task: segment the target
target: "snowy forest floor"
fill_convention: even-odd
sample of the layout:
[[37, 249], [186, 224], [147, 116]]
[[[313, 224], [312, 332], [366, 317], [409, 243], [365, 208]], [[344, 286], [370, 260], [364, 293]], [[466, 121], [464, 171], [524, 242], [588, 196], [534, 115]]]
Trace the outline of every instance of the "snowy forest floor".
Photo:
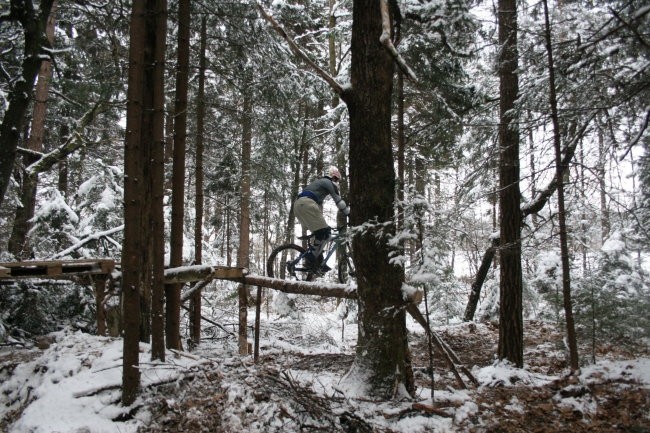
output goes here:
[[[347, 393], [341, 383], [353, 361], [357, 325], [347, 322], [343, 330], [333, 301], [311, 301], [300, 307], [301, 317], [283, 318], [263, 313], [259, 363], [236, 355], [236, 335], [227, 331], [234, 322], [234, 305], [211, 305], [221, 326], [191, 352], [168, 353], [165, 364], [151, 363], [148, 345], [142, 345], [143, 391], [135, 404], [128, 408], [120, 406], [121, 340], [66, 330], [53, 334], [53, 344], [29, 348], [5, 347], [0, 353], [0, 432], [73, 432], [77, 433], [130, 432], [396, 432], [650, 432], [650, 358], [647, 345], [620, 344], [597, 348], [597, 363], [584, 366], [578, 376], [568, 376], [562, 333], [550, 323], [525, 322], [525, 369], [517, 369], [494, 361], [499, 330], [494, 323], [467, 323], [436, 327], [437, 332], [452, 348], [481, 384], [463, 391], [439, 353], [434, 353], [435, 392], [432, 401], [428, 348], [423, 330], [409, 321], [413, 366], [418, 389], [416, 398], [378, 401]], [[591, 358], [587, 348], [582, 361]], [[254, 320], [254, 308], [248, 318]]]

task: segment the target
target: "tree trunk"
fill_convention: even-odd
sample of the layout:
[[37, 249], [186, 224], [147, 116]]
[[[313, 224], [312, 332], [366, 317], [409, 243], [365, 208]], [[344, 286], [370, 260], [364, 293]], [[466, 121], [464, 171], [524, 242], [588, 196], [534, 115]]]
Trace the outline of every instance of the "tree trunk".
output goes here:
[[[197, 106], [196, 162], [195, 173], [195, 214], [194, 237], [194, 263], [198, 265], [202, 264], [203, 218], [204, 199], [203, 192], [203, 154], [204, 150], [205, 86], [206, 54], [207, 26], [207, 18], [203, 16], [201, 24], [201, 35], [198, 85]], [[200, 343], [201, 323], [201, 292], [197, 291], [190, 300], [190, 337], [195, 344]]]
[[132, 6], [130, 30], [130, 39], [126, 134], [124, 155], [125, 167], [124, 190], [124, 216], [125, 224], [122, 254], [122, 294], [124, 325], [122, 384], [122, 403], [126, 406], [131, 405], [135, 400], [140, 383], [139, 360], [140, 297], [141, 269], [141, 255], [146, 246], [142, 234], [142, 198], [143, 171], [140, 145], [144, 100], [143, 96], [144, 90], [145, 48], [146, 34], [145, 30], [147, 9], [144, 1], [135, 1]]
[[[393, 58], [380, 42], [382, 31], [382, 18], [379, 1], [371, 0], [355, 0], [353, 6], [351, 77], [351, 88], [342, 94], [348, 108], [350, 121], [350, 190], [352, 207], [351, 222], [355, 225], [367, 224], [375, 221], [380, 224], [393, 221], [395, 175], [393, 167], [394, 161], [391, 142], [391, 99], [393, 75]], [[402, 385], [411, 393], [415, 386], [407, 379], [411, 376], [404, 309], [398, 308], [402, 301], [401, 287], [404, 280], [403, 269], [388, 262], [392, 251], [387, 242], [389, 236], [394, 233], [394, 225], [386, 227], [377, 226], [353, 238], [354, 261], [356, 266], [359, 302], [359, 330], [356, 357], [350, 374], [367, 382], [370, 395], [391, 398]]]
[[167, 23], [167, 0], [155, 0], [154, 22], [155, 30], [154, 68], [153, 75], [153, 140], [151, 176], [150, 188], [152, 197], [151, 204], [152, 270], [151, 305], [151, 325], [152, 359], [165, 361], [165, 343], [164, 296], [165, 292], [164, 283], [165, 236], [164, 223], [164, 163], [165, 141], [165, 66]]
[[474, 283], [472, 284], [469, 298], [464, 315], [464, 321], [472, 321], [474, 317], [480, 296], [481, 288], [487, 276], [495, 256], [496, 251], [499, 244], [499, 238], [492, 240], [492, 245], [488, 248], [484, 255], [478, 270]]
[[[189, 62], [190, 10], [190, 0], [180, 0], [178, 14], [179, 29], [178, 34], [178, 61], [176, 75], [176, 91], [174, 113], [174, 137], [173, 160], [172, 195], [171, 247], [170, 254], [170, 267], [177, 267], [182, 265], [183, 255], [183, 229], [185, 185], [185, 167], [187, 124], [187, 105]], [[165, 286], [166, 306], [166, 338], [167, 348], [181, 350], [180, 321], [180, 285], [175, 284]]]
[[[27, 243], [27, 234], [32, 226], [31, 220], [34, 216], [38, 181], [38, 175], [30, 176], [23, 174], [21, 188], [21, 204], [16, 211], [12, 233], [8, 242], [8, 250], [18, 259], [26, 259], [31, 255], [30, 248]], [[47, 104], [51, 75], [51, 62], [48, 58], [41, 63], [36, 85], [34, 106], [29, 138], [27, 144], [27, 148], [36, 152], [42, 152], [44, 139]], [[54, 41], [54, 29], [56, 10], [56, 0], [54, 0], [46, 26], [46, 35], [51, 46]], [[25, 155], [25, 166], [30, 165], [34, 160]]]
[[555, 81], [555, 74], [548, 7], [547, 0], [543, 0], [545, 21], [545, 35], [548, 60], [549, 82], [549, 102], [551, 106], [551, 115], [553, 126], [553, 137], [555, 150], [556, 170], [556, 175], [558, 179], [558, 218], [560, 234], [563, 297], [569, 350], [570, 364], [572, 371], [579, 370], [579, 365], [576, 334], [573, 317], [571, 297], [570, 268], [568, 245], [568, 236], [566, 222], [566, 215], [564, 195], [564, 187], [562, 174], [567, 172], [568, 167], [562, 167], [561, 144]]
[[500, 205], [500, 244], [499, 248], [500, 268], [500, 313], [498, 355], [500, 359], [506, 359], [518, 367], [523, 367], [523, 330], [522, 293], [523, 289], [521, 259], [521, 229], [522, 219], [520, 207], [519, 170], [519, 133], [514, 113], [516, 100], [518, 96], [518, 86], [517, 65], [518, 61], [517, 40], [517, 13], [516, 0], [498, 0], [498, 29], [501, 52], [499, 63], [500, 95], [500, 114], [499, 135], [500, 159], [499, 163], [500, 181], [499, 201]]
[[145, 17], [144, 68], [142, 124], [139, 147], [141, 153], [139, 157], [142, 165], [142, 180], [139, 184], [142, 203], [140, 208], [141, 216], [141, 231], [143, 238], [143, 250], [139, 252], [141, 265], [140, 274], [141, 279], [140, 288], [140, 341], [149, 343], [151, 336], [151, 295], [153, 258], [152, 254], [153, 248], [153, 239], [147, 234], [151, 231], [152, 205], [152, 168], [151, 162], [154, 143], [153, 139], [154, 127], [153, 96], [154, 82], [154, 55], [156, 35], [153, 20], [154, 1], [147, 0], [147, 13]]
[[33, 88], [33, 84], [44, 58], [41, 48], [49, 46], [45, 30], [54, 0], [41, 0], [40, 7], [36, 11], [32, 0], [19, 1], [11, 0], [9, 19], [19, 21], [23, 27], [24, 41], [23, 58], [21, 68], [22, 74], [20, 79], [15, 80], [15, 85], [9, 92], [8, 99], [9, 103], [0, 126], [0, 207], [2, 206], [14, 166], [16, 151], [25, 120], [25, 113], [28, 107]]
[[598, 177], [600, 202], [601, 244], [603, 244], [609, 235], [611, 225], [609, 211], [607, 204], [607, 189], [605, 175], [605, 163], [606, 153], [602, 129], [598, 128], [598, 161], [596, 171]]
[[397, 164], [398, 170], [397, 183], [397, 198], [398, 202], [397, 215], [397, 228], [398, 232], [403, 230], [405, 218], [404, 214], [405, 184], [405, 139], [404, 132], [405, 128], [404, 95], [404, 80], [402, 72], [398, 70], [397, 75], [397, 135]]
[[[247, 81], [244, 89], [242, 115], [242, 156], [241, 201], [241, 213], [239, 247], [237, 261], [237, 267], [247, 268], [249, 266], [250, 218], [250, 168], [252, 133], [252, 104], [249, 86]], [[248, 354], [247, 327], [248, 293], [246, 284], [240, 284], [238, 288], [239, 310], [239, 352], [242, 356]]]
[[[544, 189], [539, 191], [538, 195], [531, 201], [525, 204], [521, 209], [521, 217], [522, 219], [530, 215], [534, 215], [542, 210], [557, 189], [558, 182], [555, 174], [553, 179]], [[573, 158], [579, 138], [584, 134], [594, 116], [587, 120], [573, 138], [572, 141], [567, 144], [561, 167], [568, 167], [569, 163]], [[475, 311], [476, 305], [469, 305], [469, 303], [478, 302], [482, 285], [485, 279], [486, 275], [482, 275], [480, 270], [472, 286], [472, 290], [466, 311]], [[496, 251], [490, 251], [491, 247], [484, 253], [483, 264], [487, 257], [494, 257]], [[473, 312], [471, 317], [466, 315], [464, 320], [473, 320]], [[499, 242], [499, 238], [495, 238], [492, 243]]]
[[[289, 243], [293, 242], [295, 231], [295, 215], [293, 207], [293, 202], [297, 196], [300, 190], [302, 175], [306, 170], [306, 166], [302, 165], [304, 157], [308, 153], [307, 142], [304, 138], [304, 133], [303, 133], [300, 140], [297, 140], [294, 145], [294, 157], [292, 163], [293, 174], [294, 172], [290, 193], [290, 199], [292, 204], [288, 215], [286, 232], [284, 242]], [[304, 112], [305, 102], [301, 100], [299, 112]], [[305, 124], [307, 118], [306, 113], [305, 112], [304, 119]], [[303, 122], [303, 132], [306, 126]]]

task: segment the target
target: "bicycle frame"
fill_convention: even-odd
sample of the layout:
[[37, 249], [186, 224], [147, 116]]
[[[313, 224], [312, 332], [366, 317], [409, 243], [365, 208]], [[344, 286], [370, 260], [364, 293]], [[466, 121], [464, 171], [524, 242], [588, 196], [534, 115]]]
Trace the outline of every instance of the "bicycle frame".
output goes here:
[[[338, 248], [339, 246], [344, 245], [347, 241], [345, 234], [346, 232], [345, 227], [332, 229], [335, 231], [326, 242], [326, 247], [323, 251], [327, 251], [321, 263], [325, 264]], [[292, 273], [296, 270], [301, 271], [308, 271], [308, 269], [301, 267], [295, 268], [300, 262], [309, 253], [311, 245], [313, 245], [314, 235], [310, 233], [310, 235], [298, 238], [298, 239], [307, 240], [308, 247], [305, 252], [301, 253], [295, 260], [287, 263], [288, 270]]]

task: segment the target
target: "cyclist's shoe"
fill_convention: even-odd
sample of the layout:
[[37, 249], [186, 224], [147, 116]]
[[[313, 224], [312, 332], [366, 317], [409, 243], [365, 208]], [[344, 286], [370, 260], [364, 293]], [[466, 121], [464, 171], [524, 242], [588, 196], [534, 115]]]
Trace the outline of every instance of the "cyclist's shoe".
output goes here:
[[319, 271], [324, 274], [331, 270], [331, 268], [326, 264], [322, 264]]

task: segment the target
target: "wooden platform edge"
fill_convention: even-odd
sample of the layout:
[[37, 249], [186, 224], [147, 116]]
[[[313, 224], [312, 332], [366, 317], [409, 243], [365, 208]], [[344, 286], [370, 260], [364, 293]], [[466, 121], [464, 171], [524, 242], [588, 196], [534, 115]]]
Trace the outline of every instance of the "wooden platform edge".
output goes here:
[[39, 260], [15, 262], [4, 262], [0, 263], [0, 278], [6, 279], [45, 278], [52, 279], [59, 278], [63, 278], [76, 275], [109, 275], [115, 268], [115, 261], [111, 259], [81, 259], [77, 260]]

